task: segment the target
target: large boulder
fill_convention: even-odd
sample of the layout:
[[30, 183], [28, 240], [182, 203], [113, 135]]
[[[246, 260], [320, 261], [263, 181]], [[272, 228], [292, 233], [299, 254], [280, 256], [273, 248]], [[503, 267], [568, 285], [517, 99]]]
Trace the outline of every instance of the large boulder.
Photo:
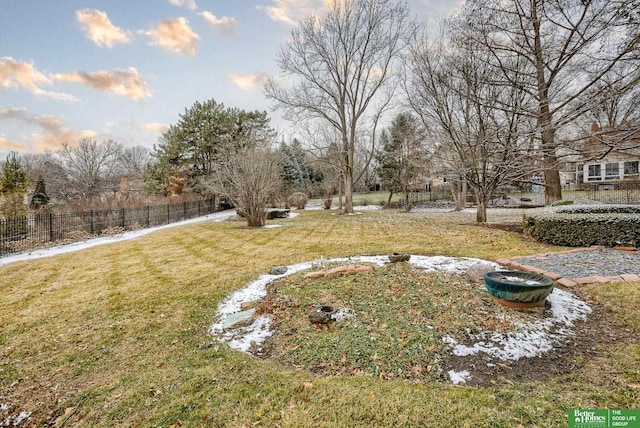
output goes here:
[[495, 266], [491, 265], [492, 264], [479, 262], [472, 265], [467, 269], [466, 274], [469, 279], [476, 282], [483, 282], [485, 273], [491, 272], [496, 270]]

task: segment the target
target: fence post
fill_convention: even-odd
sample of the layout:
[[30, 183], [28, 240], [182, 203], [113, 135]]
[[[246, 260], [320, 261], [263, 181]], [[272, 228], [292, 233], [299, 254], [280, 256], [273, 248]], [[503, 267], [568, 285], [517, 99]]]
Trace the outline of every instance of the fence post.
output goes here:
[[150, 227], [150, 207], [148, 204], [146, 207], [146, 226], [147, 228]]
[[167, 224], [171, 223], [170, 222], [170, 204], [167, 204]]
[[122, 226], [122, 228], [126, 228], [125, 213], [125, 207], [121, 208]]
[[50, 242], [53, 242], [55, 240], [53, 224], [53, 213], [50, 212], [48, 218], [49, 216], [49, 238]]
[[92, 236], [94, 233], [94, 221], [93, 210], [91, 210], [90, 213], [90, 232]]

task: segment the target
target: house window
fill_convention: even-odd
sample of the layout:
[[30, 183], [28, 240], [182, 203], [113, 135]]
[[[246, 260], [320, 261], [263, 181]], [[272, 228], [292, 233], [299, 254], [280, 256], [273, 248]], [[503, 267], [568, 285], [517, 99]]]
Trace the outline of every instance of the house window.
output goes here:
[[632, 175], [638, 175], [640, 171], [640, 161], [632, 161], [628, 162], [624, 162], [624, 174], [625, 176]]
[[619, 179], [619, 164], [617, 163], [608, 163], [606, 164], [605, 165], [605, 180], [612, 180]]
[[596, 181], [601, 180], [601, 165], [599, 164], [591, 164], [593, 165], [588, 165], [588, 175], [587, 180], [590, 181]]

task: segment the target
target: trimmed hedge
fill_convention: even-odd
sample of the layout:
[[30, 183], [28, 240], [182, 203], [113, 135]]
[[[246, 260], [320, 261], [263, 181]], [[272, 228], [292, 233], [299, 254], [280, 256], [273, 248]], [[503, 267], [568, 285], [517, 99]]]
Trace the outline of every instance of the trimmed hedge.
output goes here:
[[611, 247], [620, 245], [640, 247], [640, 206], [632, 206], [612, 205], [610, 206], [579, 206], [552, 208], [547, 213], [523, 215], [523, 228], [525, 233], [539, 241], [555, 245], [578, 247], [597, 245], [602, 245]]

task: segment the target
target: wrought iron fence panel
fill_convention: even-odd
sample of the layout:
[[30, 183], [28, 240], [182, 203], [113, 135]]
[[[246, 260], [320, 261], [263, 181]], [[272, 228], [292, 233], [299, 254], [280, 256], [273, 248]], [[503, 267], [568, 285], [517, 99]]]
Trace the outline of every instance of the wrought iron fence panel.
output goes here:
[[19, 252], [25, 251], [55, 242], [73, 241], [108, 234], [120, 233], [125, 230], [134, 230], [173, 223], [217, 212], [221, 209], [214, 199], [191, 201], [162, 205], [152, 205], [106, 210], [96, 210], [68, 213], [42, 213], [4, 219], [0, 219], [0, 257]]

